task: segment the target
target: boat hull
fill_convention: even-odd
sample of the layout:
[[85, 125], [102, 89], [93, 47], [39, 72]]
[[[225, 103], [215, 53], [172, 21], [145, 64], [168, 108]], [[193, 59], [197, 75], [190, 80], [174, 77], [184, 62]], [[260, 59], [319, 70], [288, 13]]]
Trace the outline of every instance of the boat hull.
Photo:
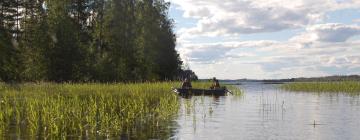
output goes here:
[[179, 95], [184, 96], [200, 96], [204, 95], [209, 96], [226, 96], [227, 94], [227, 90], [225, 89], [184, 89], [179, 88], [172, 90]]

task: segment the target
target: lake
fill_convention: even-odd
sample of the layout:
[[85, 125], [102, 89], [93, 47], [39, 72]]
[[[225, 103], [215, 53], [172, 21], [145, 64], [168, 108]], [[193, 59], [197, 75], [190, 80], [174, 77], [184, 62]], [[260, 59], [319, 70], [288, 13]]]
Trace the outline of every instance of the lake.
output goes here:
[[207, 97], [200, 96], [189, 98], [181, 98], [181, 108], [178, 116], [174, 123], [172, 139], [182, 139], [187, 140], [194, 139], [198, 140], [219, 139], [229, 140], [230, 139], [247, 139], [251, 140], [264, 139], [290, 139], [294, 140], [315, 139], [341, 139], [354, 140], [360, 138], [360, 96], [351, 96], [346, 94], [328, 93], [308, 93], [284, 91], [278, 88], [278, 85], [255, 83], [243, 83], [240, 87], [244, 92], [243, 96]]
[[115, 139], [160, 139], [189, 140], [239, 140], [310, 140], [315, 139], [334, 140], [356, 140], [360, 138], [360, 96], [346, 93], [310, 93], [285, 91], [278, 88], [279, 84], [243, 83], [237, 86], [244, 91], [240, 97], [231, 95], [222, 97], [200, 96], [195, 96], [188, 98], [179, 97], [168, 89], [173, 83], [146, 84], [124, 85], [119, 84], [109, 85], [24, 85], [18, 90], [6, 87], [0, 90], [0, 139]]

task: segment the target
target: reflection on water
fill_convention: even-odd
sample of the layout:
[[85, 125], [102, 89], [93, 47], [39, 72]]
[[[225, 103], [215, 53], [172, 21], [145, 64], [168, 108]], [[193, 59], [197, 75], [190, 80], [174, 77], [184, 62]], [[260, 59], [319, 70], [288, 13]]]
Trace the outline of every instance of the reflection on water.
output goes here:
[[277, 88], [278, 85], [268, 85], [253, 83], [248, 83], [239, 86], [244, 90], [244, 95], [240, 97], [235, 96], [219, 97], [194, 97], [187, 99], [181, 99], [181, 107], [178, 118], [176, 121], [178, 125], [173, 139], [247, 139], [297, 139], [301, 140], [306, 139], [360, 139], [360, 96], [350, 96], [345, 94], [309, 93], [293, 92], [283, 91]]

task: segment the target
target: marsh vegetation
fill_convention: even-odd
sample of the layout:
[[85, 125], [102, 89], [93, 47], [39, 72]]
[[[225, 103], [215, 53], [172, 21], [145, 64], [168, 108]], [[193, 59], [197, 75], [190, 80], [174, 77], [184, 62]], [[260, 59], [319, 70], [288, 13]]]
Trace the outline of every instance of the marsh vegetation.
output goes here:
[[[180, 82], [159, 82], [157, 83], [111, 84], [100, 84], [94, 83], [80, 84], [64, 83], [66, 84], [46, 83], [35, 83], [17, 84], [13, 85], [0, 83], [0, 139], [42, 139], [63, 138], [61, 139], [76, 138], [82, 139], [91, 138], [121, 138], [144, 139], [156, 138], [157, 139], [169, 139], [173, 134], [171, 127], [174, 123], [180, 108], [179, 96], [171, 92], [171, 87], [180, 86]], [[209, 88], [211, 84], [210, 82], [193, 82], [194, 88]], [[234, 88], [234, 92], [241, 93], [241, 92]]]
[[169, 88], [175, 83], [154, 83], [132, 84], [60, 84], [40, 83], [42, 84], [0, 85], [0, 132], [1, 138], [8, 139], [20, 139], [24, 138], [28, 139], [43, 138], [102, 138], [125, 137], [139, 139], [147, 139], [152, 138], [165, 139], [169, 138], [172, 132], [169, 127], [177, 113], [179, 108], [178, 98], [175, 94], [171, 94]]
[[359, 94], [360, 92], [360, 82], [356, 81], [340, 81], [338, 82], [300, 82], [288, 83], [281, 86], [281, 88], [286, 90], [293, 91], [313, 92], [325, 92], [340, 93], [344, 93]]

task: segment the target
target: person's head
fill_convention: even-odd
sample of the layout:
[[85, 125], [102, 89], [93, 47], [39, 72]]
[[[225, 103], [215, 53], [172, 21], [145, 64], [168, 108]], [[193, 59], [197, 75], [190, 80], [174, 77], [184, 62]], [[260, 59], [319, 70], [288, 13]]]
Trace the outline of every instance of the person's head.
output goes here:
[[189, 79], [187, 78], [184, 79], [185, 82], [189, 82]]

